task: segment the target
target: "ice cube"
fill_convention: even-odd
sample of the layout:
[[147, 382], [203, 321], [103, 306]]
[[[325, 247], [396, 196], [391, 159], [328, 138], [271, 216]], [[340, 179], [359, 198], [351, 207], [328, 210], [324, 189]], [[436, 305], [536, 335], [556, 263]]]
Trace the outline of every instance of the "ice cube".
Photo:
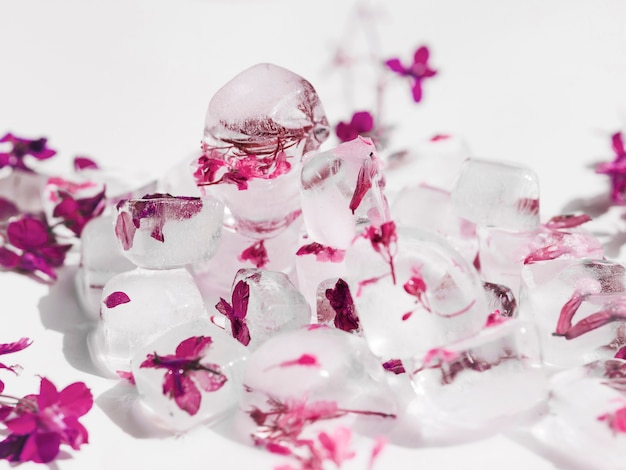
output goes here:
[[[471, 338], [428, 351], [425, 355], [405, 361], [414, 388], [426, 413], [425, 422], [438, 421], [440, 433], [447, 426], [458, 432], [463, 429], [469, 439], [473, 433], [498, 432], [531, 417], [544, 408], [548, 395], [547, 377], [542, 368], [540, 347], [534, 325], [511, 319], [487, 328]], [[431, 430], [423, 428], [425, 439], [432, 439]]]
[[120, 274], [108, 281], [103, 290], [102, 297], [100, 319], [89, 340], [90, 352], [95, 363], [106, 372], [114, 373], [119, 370], [128, 370], [131, 358], [138, 349], [180, 324], [201, 318], [208, 318], [201, 295], [191, 275], [184, 269], [153, 270], [138, 268], [131, 271]]
[[141, 267], [159, 269], [181, 266], [210, 259], [215, 252], [222, 228], [223, 205], [212, 197], [175, 197], [168, 194], [147, 195], [140, 199], [131, 199], [118, 204], [118, 212], [115, 222], [115, 233], [123, 252], [132, 262]]
[[614, 261], [585, 259], [557, 259], [525, 265], [522, 271], [522, 283], [520, 295], [520, 317], [534, 322], [538, 327], [542, 343], [544, 360], [548, 364], [559, 367], [572, 367], [597, 360], [614, 356], [617, 351], [626, 344], [626, 268]]
[[90, 318], [96, 320], [99, 315], [103, 286], [115, 275], [132, 270], [136, 267], [122, 254], [116, 239], [113, 228], [113, 218], [110, 214], [97, 217], [89, 221], [82, 230], [80, 249], [81, 255], [80, 264], [76, 274], [76, 286], [78, 297], [84, 312]]
[[532, 436], [547, 447], [551, 455], [558, 456], [560, 460], [578, 468], [596, 468], [620, 470], [625, 468], [626, 446], [626, 430], [624, 426], [626, 415], [626, 361], [618, 359], [595, 361], [582, 367], [560, 372], [551, 379], [551, 387], [550, 414], [532, 428]]
[[506, 318], [513, 318], [518, 316], [518, 309], [516, 297], [513, 293], [511, 289], [506, 286], [488, 282], [483, 282], [483, 287], [487, 295], [488, 306], [488, 310], [493, 313], [497, 310], [499, 315]]
[[316, 304], [317, 322], [320, 324], [336, 328], [362, 336], [362, 331], [358, 315], [349, 286], [346, 281], [341, 278], [328, 279], [320, 283], [317, 290], [317, 300]]
[[486, 296], [476, 270], [442, 238], [433, 233], [412, 228], [398, 228], [391, 222], [378, 228], [372, 227], [363, 234], [347, 252], [348, 279], [365, 337], [374, 354], [384, 359], [395, 358], [402, 359], [424, 354], [429, 350], [475, 334], [483, 327], [489, 313]]
[[330, 151], [306, 154], [302, 171], [302, 209], [307, 231], [312, 241], [335, 248], [344, 249], [349, 246], [359, 227], [374, 223], [379, 225], [389, 219], [389, 208], [383, 192], [384, 183], [381, 161], [371, 140], [358, 137], [357, 139], [342, 144]]
[[225, 329], [251, 349], [255, 349], [271, 337], [281, 332], [295, 329], [311, 323], [311, 310], [305, 299], [284, 273], [255, 269], [239, 269], [233, 281], [233, 291], [230, 301], [222, 298], [215, 307], [230, 320], [230, 326]]
[[452, 193], [452, 201], [458, 216], [469, 220], [479, 225], [517, 231], [526, 231], [535, 229], [539, 224], [539, 185], [537, 175], [529, 168], [492, 161], [473, 159], [468, 159], [464, 164]]
[[206, 319], [184, 324], [169, 331], [151, 343], [138, 349], [132, 359], [132, 371], [138, 392], [145, 407], [158, 425], [177, 432], [187, 430], [201, 423], [210, 425], [223, 418], [237, 403], [242, 390], [243, 370], [248, 350]]

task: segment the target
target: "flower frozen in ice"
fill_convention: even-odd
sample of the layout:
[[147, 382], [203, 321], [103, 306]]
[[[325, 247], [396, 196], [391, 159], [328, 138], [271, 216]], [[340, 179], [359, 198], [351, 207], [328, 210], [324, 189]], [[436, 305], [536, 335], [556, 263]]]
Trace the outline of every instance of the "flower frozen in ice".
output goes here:
[[614, 203], [625, 203], [624, 197], [626, 193], [626, 150], [624, 144], [622, 132], [618, 132], [611, 135], [612, 147], [615, 157], [613, 161], [600, 163], [596, 168], [596, 172], [600, 174], [605, 174], [609, 176], [611, 181], [611, 198]]
[[47, 147], [47, 139], [43, 138], [35, 139], [31, 140], [17, 137], [9, 132], [0, 139], [0, 144], [5, 143], [12, 145], [8, 152], [0, 152], [0, 168], [9, 167], [23, 171], [32, 172], [33, 170], [26, 165], [24, 161], [24, 157], [31, 156], [38, 160], [44, 160], [50, 158], [57, 152]]
[[333, 288], [326, 289], [324, 293], [330, 304], [331, 308], [335, 311], [334, 326], [337, 328], [347, 332], [356, 332], [360, 330], [360, 323], [356, 312], [356, 308], [353, 301], [348, 283], [339, 277]]
[[89, 411], [93, 404], [93, 398], [91, 393], [84, 383], [80, 382], [74, 383], [58, 391], [54, 384], [46, 378], [42, 378], [40, 384], [40, 391], [38, 395], [29, 395], [17, 401], [17, 405], [13, 407], [4, 419], [3, 423], [10, 433], [7, 438], [0, 443], [0, 458], [15, 462], [33, 461], [39, 463], [45, 463], [53, 460], [57, 457], [61, 444], [69, 445], [75, 450], [79, 449], [81, 445], [88, 443], [88, 432], [78, 419]]
[[212, 344], [212, 337], [204, 336], [186, 338], [177, 347], [174, 355], [160, 355], [156, 352], [149, 354], [139, 367], [144, 368], [166, 369], [162, 388], [163, 394], [174, 400], [179, 408], [194, 416], [200, 408], [202, 396], [199, 388], [207, 392], [213, 392], [218, 390], [226, 383], [227, 379], [220, 369], [219, 365], [205, 362], [203, 358]]
[[59, 190], [57, 195], [60, 200], [53, 210], [53, 217], [58, 217], [62, 219], [61, 223], [74, 233], [76, 236], [80, 236], [84, 227], [88, 221], [102, 213], [105, 207], [106, 202], [105, 197], [105, 188], [93, 196], [82, 198], [78, 198], [66, 191]]
[[434, 76], [437, 72], [431, 68], [428, 63], [429, 57], [429, 49], [425, 46], [421, 46], [414, 52], [413, 61], [408, 67], [403, 65], [399, 58], [391, 58], [384, 63], [390, 70], [402, 76], [410, 78], [412, 85], [412, 94], [414, 102], [420, 102], [422, 98], [422, 82], [426, 79]]
[[265, 266], [269, 261], [267, 251], [264, 244], [264, 240], [260, 240], [254, 243], [250, 246], [242, 251], [242, 252], [238, 257], [238, 261], [249, 261], [254, 264], [256, 268], [261, 268]]
[[250, 339], [250, 333], [247, 325], [245, 319], [247, 312], [249, 297], [249, 286], [245, 281], [240, 280], [233, 289], [231, 302], [230, 304], [222, 297], [215, 307], [218, 311], [228, 318], [231, 324], [231, 328], [232, 336], [245, 346], [249, 345]]

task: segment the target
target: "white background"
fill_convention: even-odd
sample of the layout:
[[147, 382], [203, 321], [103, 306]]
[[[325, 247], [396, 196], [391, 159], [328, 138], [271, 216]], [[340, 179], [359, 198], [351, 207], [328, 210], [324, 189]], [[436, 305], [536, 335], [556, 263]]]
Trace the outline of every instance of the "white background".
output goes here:
[[[353, 2], [332, 0], [304, 2], [281, 0], [108, 0], [0, 0], [0, 134], [8, 130], [25, 137], [47, 136], [51, 147], [59, 151], [56, 164], [68, 169], [73, 155], [88, 155], [105, 166], [159, 175], [199, 147], [207, 104], [218, 88], [240, 71], [258, 62], [273, 62], [307, 78], [318, 91], [331, 122], [346, 118], [352, 109], [343, 95], [341, 76], [329, 66], [338, 44], [349, 39], [343, 34]], [[413, 105], [406, 84], [394, 84], [385, 110], [387, 119], [398, 126], [398, 137], [406, 147], [440, 132], [460, 136], [468, 143], [472, 156], [527, 164], [536, 170], [541, 181], [543, 218], [556, 215], [578, 198], [588, 202], [601, 199], [607, 190], [606, 178], [594, 174], [588, 165], [611, 158], [610, 137], [626, 120], [626, 3], [622, 1], [528, 0], [522, 2], [495, 0], [389, 0], [379, 3], [375, 18], [382, 58], [398, 56], [407, 63], [418, 44], [429, 44], [432, 64], [440, 73], [424, 85], [424, 103]], [[7, 389], [19, 394], [36, 391], [40, 373], [61, 386], [80, 380], [87, 382], [97, 398], [95, 408], [84, 418], [92, 442], [72, 458], [63, 457], [51, 468], [271, 468], [279, 461], [260, 451], [247, 448], [209, 429], [176, 438], [139, 438], [131, 423], [121, 426], [125, 390], [93, 374], [84, 346], [85, 322], [73, 297], [70, 269], [52, 289], [11, 273], [0, 276], [0, 342], [11, 342], [25, 335], [36, 340], [29, 349], [6, 359], [22, 363], [25, 369], [20, 378], [6, 377]], [[387, 447], [376, 468], [416, 468], [550, 469], [556, 464], [505, 437], [496, 437], [451, 448], [417, 449]], [[365, 468], [364, 457], [349, 468]], [[371, 445], [366, 442], [359, 446], [366, 455]], [[625, 231], [618, 219], [613, 231]]]

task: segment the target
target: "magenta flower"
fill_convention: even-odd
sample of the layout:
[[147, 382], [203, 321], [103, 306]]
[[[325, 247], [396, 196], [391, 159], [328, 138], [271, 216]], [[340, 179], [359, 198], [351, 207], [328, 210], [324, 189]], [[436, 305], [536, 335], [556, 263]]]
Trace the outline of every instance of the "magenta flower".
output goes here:
[[397, 239], [396, 224], [392, 221], [388, 221], [379, 226], [381, 227], [371, 226], [367, 227], [361, 236], [370, 240], [371, 245], [374, 250], [382, 256], [383, 260], [389, 264], [393, 283], [395, 284], [396, 280], [394, 262], [393, 258], [395, 255]]
[[223, 298], [214, 306], [217, 310], [228, 318], [231, 324], [231, 328], [232, 336], [245, 346], [249, 345], [250, 339], [250, 333], [245, 320], [247, 312], [249, 297], [249, 286], [245, 281], [241, 280], [234, 287], [232, 294], [231, 305]]
[[622, 433], [626, 434], [626, 405], [614, 411], [602, 415], [597, 418], [600, 421], [605, 421], [614, 433]]
[[57, 217], [62, 219], [61, 223], [73, 232], [76, 236], [80, 237], [83, 229], [87, 222], [95, 217], [99, 216], [104, 210], [106, 203], [104, 187], [101, 191], [92, 197], [80, 198], [75, 198], [70, 192], [58, 190], [58, 196], [60, 201], [53, 209], [53, 217]]
[[11, 433], [4, 441], [0, 442], [0, 458], [15, 462], [33, 461], [39, 463], [48, 463], [57, 457], [61, 444], [69, 445], [75, 450], [79, 449], [81, 445], [88, 443], [88, 432], [78, 419], [89, 411], [93, 404], [93, 398], [91, 393], [84, 383], [80, 382], [71, 384], [59, 392], [53, 383], [42, 377], [40, 384], [40, 390], [39, 395], [29, 395], [19, 400], [17, 405], [12, 410], [10, 415], [4, 419], [4, 424]]
[[0, 152], [0, 168], [9, 167], [28, 172], [34, 171], [24, 163], [24, 157], [29, 155], [38, 160], [44, 160], [50, 158], [57, 153], [53, 150], [46, 147], [47, 139], [42, 138], [31, 140], [18, 137], [8, 133], [0, 139], [0, 143], [9, 143], [13, 147], [7, 152]]
[[8, 242], [0, 247], [0, 266], [20, 272], [33, 274], [45, 281], [55, 280], [57, 276], [53, 268], [61, 266], [65, 259], [65, 255], [72, 245], [61, 245], [57, 243], [48, 226], [41, 220], [31, 215], [26, 214], [7, 224], [6, 233]]
[[[21, 338], [19, 341], [11, 343], [0, 344], [0, 355], [4, 355], [12, 353], [17, 352], [24, 349], [32, 344], [32, 340], [25, 338]], [[0, 369], [5, 369], [17, 374], [16, 369], [18, 366], [13, 365], [9, 366], [4, 364], [0, 362]], [[0, 394], [4, 389], [4, 384], [0, 379]]]
[[304, 245], [298, 249], [295, 256], [302, 256], [310, 254], [314, 254], [317, 261], [338, 263], [343, 261], [345, 254], [345, 250], [333, 248], [328, 246], [323, 245], [317, 242], [314, 242], [310, 244]]
[[353, 299], [350, 292], [349, 285], [340, 277], [333, 288], [326, 289], [325, 296], [328, 300], [332, 309], [335, 311], [334, 326], [337, 328], [347, 332], [355, 332], [360, 330], [360, 325]]
[[624, 144], [622, 133], [619, 132], [612, 135], [612, 147], [615, 157], [613, 161], [601, 163], [596, 167], [596, 173], [605, 174], [610, 177], [611, 183], [611, 198], [613, 202], [620, 204], [625, 202], [624, 197], [626, 193], [626, 150]]
[[425, 46], [421, 46], [415, 51], [412, 64], [407, 67], [402, 64], [399, 58], [391, 58], [384, 63], [390, 70], [402, 76], [407, 77], [412, 81], [412, 93], [414, 102], [420, 102], [422, 98], [422, 82], [426, 79], [435, 76], [437, 72], [429, 67], [428, 63], [429, 57], [429, 49]]
[[268, 255], [264, 244], [264, 240], [260, 240], [254, 243], [249, 247], [243, 250], [241, 254], [239, 255], [238, 260], [242, 262], [249, 261], [254, 264], [256, 268], [261, 268], [265, 266], [269, 261]]
[[343, 122], [344, 121], [338, 123], [335, 130], [337, 136], [341, 142], [347, 142], [355, 139], [360, 135], [366, 137], [371, 137], [371, 133], [374, 128], [374, 117], [367, 111], [360, 111], [353, 114], [349, 123]]
[[200, 336], [185, 339], [177, 347], [174, 355], [159, 356], [156, 352], [148, 354], [146, 359], [141, 363], [140, 368], [147, 368], [166, 369], [163, 384], [163, 394], [174, 400], [179, 408], [194, 416], [200, 408], [202, 396], [198, 387], [207, 392], [213, 392], [218, 390], [226, 383], [227, 378], [221, 371], [219, 365], [211, 363], [201, 362], [212, 344], [211, 337]]

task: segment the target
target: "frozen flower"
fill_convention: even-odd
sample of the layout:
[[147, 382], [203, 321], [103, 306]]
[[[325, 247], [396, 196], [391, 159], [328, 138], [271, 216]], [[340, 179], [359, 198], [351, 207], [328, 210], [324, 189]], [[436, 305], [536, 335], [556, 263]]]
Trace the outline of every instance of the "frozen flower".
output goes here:
[[40, 391], [38, 395], [29, 395], [19, 400], [8, 416], [2, 421], [10, 433], [6, 439], [0, 443], [0, 458], [13, 462], [20, 462], [31, 461], [39, 463], [46, 463], [55, 459], [58, 455], [61, 444], [69, 445], [75, 450], [79, 449], [81, 445], [88, 443], [88, 432], [78, 419], [89, 411], [93, 404], [93, 398], [91, 393], [84, 383], [80, 382], [71, 384], [59, 392], [53, 383], [42, 377], [40, 384]]
[[624, 196], [626, 193], [626, 150], [624, 146], [622, 133], [619, 132], [612, 135], [612, 147], [615, 157], [613, 161], [601, 163], [596, 167], [596, 172], [600, 174], [605, 174], [610, 177], [611, 183], [611, 198], [614, 203], [624, 203]]
[[221, 313], [228, 318], [231, 324], [231, 328], [232, 336], [245, 346], [249, 344], [251, 337], [245, 319], [247, 312], [249, 296], [249, 285], [241, 279], [235, 286], [232, 293], [230, 305], [223, 297], [214, 307]]
[[80, 237], [83, 229], [87, 222], [102, 213], [105, 207], [105, 190], [104, 188], [94, 196], [82, 198], [77, 198], [69, 192], [59, 190], [57, 195], [59, 199], [58, 204], [54, 207], [52, 215], [61, 219], [61, 224], [63, 224], [77, 236]]
[[0, 143], [7, 143], [11, 145], [11, 149], [7, 152], [0, 152], [0, 168], [9, 167], [23, 171], [32, 172], [33, 170], [26, 165], [24, 161], [24, 157], [31, 156], [38, 160], [44, 160], [50, 158], [56, 154], [55, 150], [50, 149], [46, 146], [47, 142], [46, 138], [33, 139], [33, 140], [17, 137], [9, 132], [0, 139]]
[[250, 246], [242, 251], [238, 258], [239, 261], [249, 261], [253, 264], [258, 268], [264, 267], [269, 261], [268, 255], [263, 240], [258, 240], [260, 241], [254, 243]]
[[162, 388], [163, 394], [174, 400], [179, 408], [194, 416], [199, 410], [201, 403], [201, 393], [199, 388], [207, 392], [217, 391], [226, 383], [227, 379], [220, 369], [220, 365], [204, 362], [205, 355], [212, 344], [212, 337], [204, 336], [186, 338], [177, 347], [174, 355], [160, 355], [156, 352], [148, 355], [139, 368], [147, 368], [166, 369]]
[[337, 328], [347, 332], [354, 332], [360, 330], [360, 326], [359, 319], [356, 313], [356, 308], [353, 301], [348, 284], [343, 279], [339, 278], [333, 288], [325, 289], [325, 296], [328, 300], [332, 309], [335, 311], [334, 326]]
[[420, 102], [422, 98], [422, 81], [426, 79], [434, 76], [437, 72], [428, 66], [429, 54], [429, 49], [425, 46], [421, 46], [415, 51], [412, 64], [407, 67], [402, 64], [399, 58], [391, 58], [385, 62], [387, 67], [394, 72], [402, 76], [407, 77], [412, 81], [412, 93], [414, 102]]
[[353, 114], [349, 123], [343, 122], [344, 121], [338, 123], [335, 131], [337, 136], [341, 142], [348, 142], [358, 137], [359, 135], [364, 136], [370, 136], [370, 132], [374, 129], [374, 117], [367, 111], [360, 111]]

